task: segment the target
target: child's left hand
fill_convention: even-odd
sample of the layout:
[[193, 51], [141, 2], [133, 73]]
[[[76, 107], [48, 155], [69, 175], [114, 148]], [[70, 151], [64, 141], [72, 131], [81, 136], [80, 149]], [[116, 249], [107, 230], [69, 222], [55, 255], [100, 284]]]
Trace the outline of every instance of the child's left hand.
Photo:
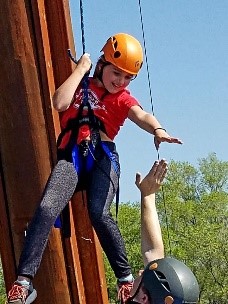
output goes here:
[[174, 143], [179, 144], [183, 144], [183, 142], [178, 138], [172, 137], [163, 129], [156, 129], [154, 133], [154, 143], [157, 150], [158, 150], [159, 146], [161, 142]]

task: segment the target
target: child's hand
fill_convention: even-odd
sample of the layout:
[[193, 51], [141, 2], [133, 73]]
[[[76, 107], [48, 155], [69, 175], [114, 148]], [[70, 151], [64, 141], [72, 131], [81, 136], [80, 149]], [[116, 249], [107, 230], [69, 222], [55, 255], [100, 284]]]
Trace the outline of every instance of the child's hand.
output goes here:
[[92, 66], [92, 63], [90, 58], [90, 54], [86, 53], [81, 56], [82, 57], [78, 60], [77, 69], [79, 69], [79, 67], [84, 75], [88, 72], [89, 72]]
[[182, 144], [183, 142], [178, 138], [172, 137], [167, 133], [165, 129], [160, 128], [156, 128], [154, 132], [154, 143], [157, 150], [158, 150], [159, 146], [161, 142], [166, 142], [171, 143]]

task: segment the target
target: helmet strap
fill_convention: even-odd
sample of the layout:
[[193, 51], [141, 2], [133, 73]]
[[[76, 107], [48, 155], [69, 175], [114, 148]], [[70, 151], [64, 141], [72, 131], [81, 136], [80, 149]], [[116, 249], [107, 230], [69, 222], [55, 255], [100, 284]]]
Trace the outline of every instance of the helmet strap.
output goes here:
[[130, 303], [128, 304], [132, 303], [136, 303], [138, 302], [134, 301], [134, 299], [138, 293], [142, 285], [142, 278], [134, 294], [132, 295], [134, 296], [132, 296], [128, 299], [126, 303]]

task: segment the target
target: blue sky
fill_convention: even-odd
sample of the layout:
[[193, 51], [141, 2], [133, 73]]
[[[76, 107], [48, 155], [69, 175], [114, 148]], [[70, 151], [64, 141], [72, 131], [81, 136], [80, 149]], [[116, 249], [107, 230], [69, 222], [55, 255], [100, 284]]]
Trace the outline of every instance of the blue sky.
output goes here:
[[[198, 159], [206, 157], [210, 152], [215, 152], [220, 160], [227, 161], [228, 143], [228, 26], [228, 0], [223, 0], [141, 0], [146, 47], [152, 91], [152, 98], [155, 115], [171, 135], [181, 138], [184, 142], [182, 146], [171, 144], [162, 144], [159, 152], [161, 157], [168, 160], [186, 161], [196, 166]], [[97, 0], [83, 0], [86, 50], [91, 56], [94, 66], [100, 54], [100, 50], [108, 37], [119, 32], [125, 32], [134, 36], [143, 44], [138, 0], [119, 0], [111, 1]], [[154, 147], [152, 136], [141, 130], [130, 121], [126, 121], [115, 141], [120, 155], [121, 168], [120, 201], [137, 201], [141, 198], [134, 184], [135, 173], [139, 171], [144, 175], [157, 157], [157, 153]], [[145, 110], [151, 113], [151, 102], [145, 63], [142, 70], [136, 79], [129, 86], [131, 93], [138, 99]], [[80, 14], [79, 1], [71, 0], [71, 14], [77, 55], [78, 59], [82, 53]]]

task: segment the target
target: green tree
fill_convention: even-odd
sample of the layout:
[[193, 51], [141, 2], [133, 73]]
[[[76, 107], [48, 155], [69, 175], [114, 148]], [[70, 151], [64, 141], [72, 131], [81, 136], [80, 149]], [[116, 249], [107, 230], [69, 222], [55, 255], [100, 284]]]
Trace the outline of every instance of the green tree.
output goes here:
[[215, 154], [211, 154], [205, 159], [199, 160], [199, 168], [197, 169], [185, 162], [183, 163], [171, 162], [168, 176], [164, 188], [164, 198], [159, 192], [159, 207], [165, 245], [167, 252], [187, 263], [194, 272], [199, 280], [201, 292], [200, 299], [200, 303], [219, 304], [227, 303], [228, 289], [228, 280], [226, 272], [228, 268], [228, 251], [226, 231], [227, 231], [228, 205], [228, 195], [227, 191], [228, 179], [228, 162], [222, 162], [218, 160]]
[[2, 267], [1, 260], [0, 261], [0, 304], [4, 304], [6, 300], [6, 296], [5, 285], [4, 280]]
[[[118, 224], [125, 242], [126, 250], [128, 254], [128, 258], [134, 274], [137, 275], [139, 269], [143, 269], [143, 265], [141, 256], [140, 245], [140, 207], [139, 203], [133, 203], [127, 202], [129, 203], [121, 203], [119, 207], [118, 218]], [[105, 255], [104, 256], [105, 266], [109, 297], [110, 299], [110, 303], [119, 303], [117, 300], [117, 284], [116, 279], [112, 270], [109, 264]], [[115, 211], [115, 206], [113, 206], [113, 214]]]

